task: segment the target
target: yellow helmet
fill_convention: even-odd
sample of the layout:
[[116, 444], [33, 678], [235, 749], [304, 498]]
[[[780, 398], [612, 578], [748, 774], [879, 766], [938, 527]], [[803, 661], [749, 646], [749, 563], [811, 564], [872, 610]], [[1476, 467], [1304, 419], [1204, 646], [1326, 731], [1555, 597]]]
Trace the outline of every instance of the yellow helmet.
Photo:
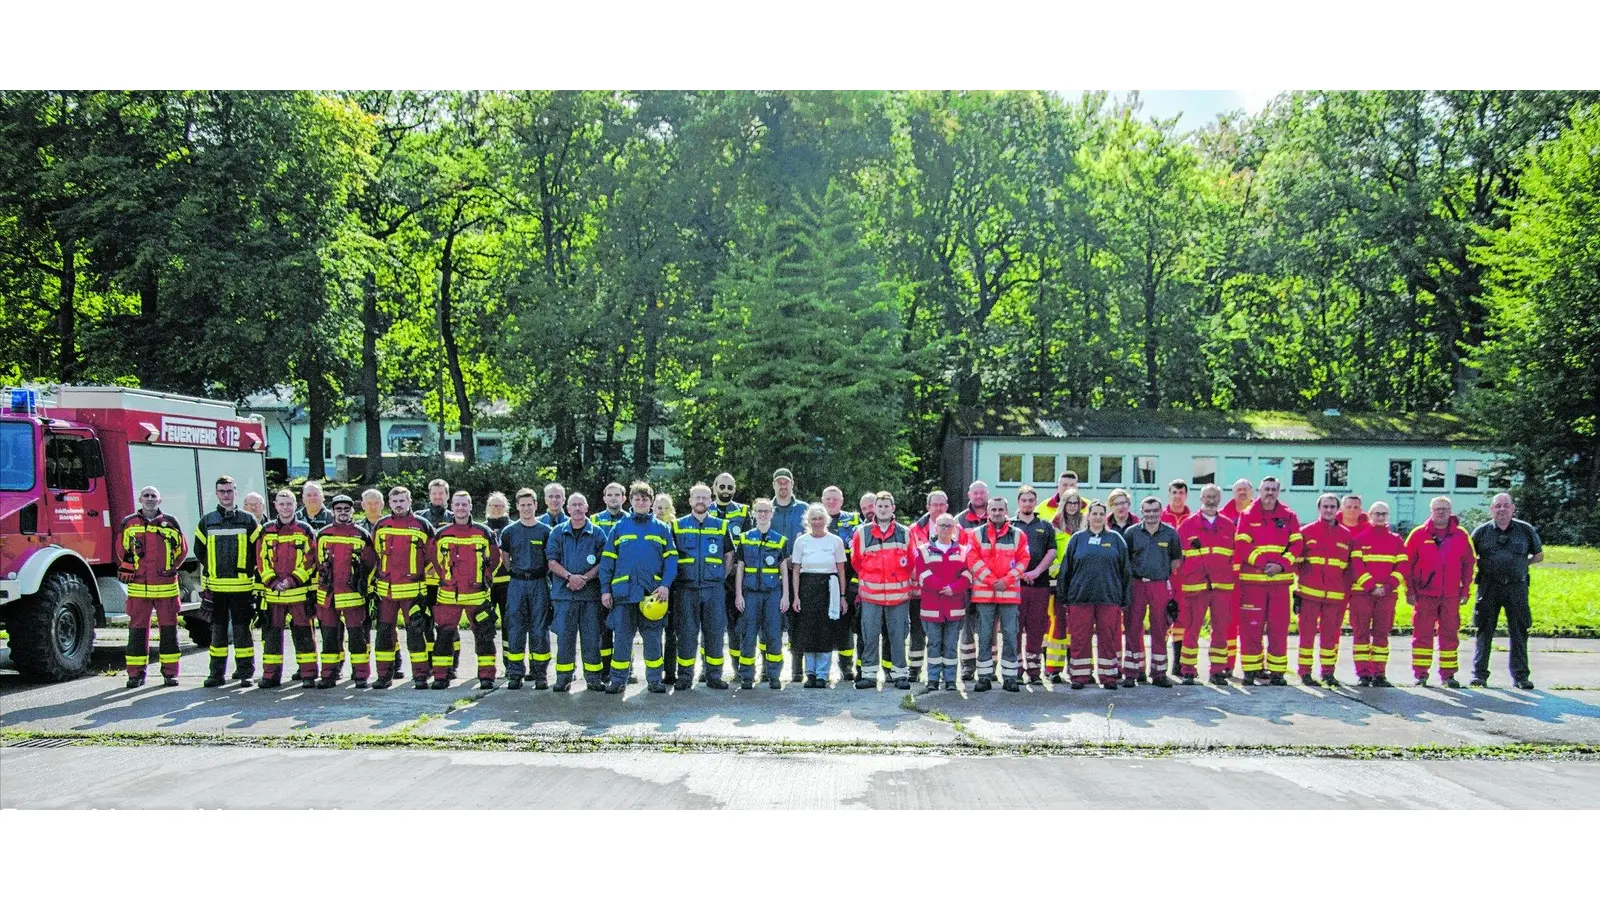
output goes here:
[[639, 611], [647, 620], [658, 621], [664, 618], [668, 611], [668, 601], [661, 599], [652, 592], [639, 602]]

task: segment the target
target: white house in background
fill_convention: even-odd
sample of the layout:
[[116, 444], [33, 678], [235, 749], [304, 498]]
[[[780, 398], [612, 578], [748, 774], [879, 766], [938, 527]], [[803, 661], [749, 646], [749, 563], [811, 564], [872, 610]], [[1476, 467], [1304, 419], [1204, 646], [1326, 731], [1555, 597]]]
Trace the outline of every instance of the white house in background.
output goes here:
[[1381, 498], [1390, 504], [1397, 524], [1406, 525], [1425, 519], [1430, 498], [1448, 494], [1456, 511], [1487, 510], [1489, 496], [1510, 484], [1495, 464], [1502, 459], [1468, 423], [1450, 414], [1318, 414], [1168, 410], [1071, 410], [1049, 413], [1026, 409], [988, 410], [950, 416], [944, 424], [944, 487], [959, 499], [971, 481], [980, 478], [1002, 493], [1012, 493], [1025, 482], [1049, 492], [1062, 471], [1076, 471], [1084, 496], [1103, 499], [1113, 488], [1126, 488], [1137, 499], [1152, 494], [1165, 499], [1166, 484], [1180, 477], [1191, 484], [1190, 507], [1198, 506], [1197, 485], [1215, 482], [1227, 489], [1236, 479], [1278, 476], [1286, 501], [1304, 518], [1314, 514], [1316, 496], [1324, 492], [1361, 494], [1366, 506]]
[[[281, 387], [249, 396], [239, 412], [262, 416], [266, 424], [268, 460], [284, 459], [290, 478], [308, 475], [311, 453], [307, 409], [296, 402], [291, 387]], [[430, 456], [439, 453], [438, 425], [423, 413], [421, 395], [405, 395], [383, 398], [379, 416], [383, 439], [382, 453], [392, 456]], [[326, 472], [341, 480], [348, 477], [347, 458], [366, 456], [366, 431], [364, 421], [357, 419], [325, 428], [321, 450]], [[669, 474], [681, 468], [681, 454], [668, 438], [664, 425], [650, 441], [651, 475]], [[478, 460], [486, 462], [501, 460], [510, 453], [510, 435], [498, 429], [474, 429]], [[487, 421], [510, 412], [510, 405], [502, 399], [478, 403], [478, 421]], [[447, 459], [459, 462], [464, 458], [459, 431], [445, 435], [443, 452]], [[615, 455], [618, 459], [631, 445], [634, 431], [630, 425], [618, 428]]]

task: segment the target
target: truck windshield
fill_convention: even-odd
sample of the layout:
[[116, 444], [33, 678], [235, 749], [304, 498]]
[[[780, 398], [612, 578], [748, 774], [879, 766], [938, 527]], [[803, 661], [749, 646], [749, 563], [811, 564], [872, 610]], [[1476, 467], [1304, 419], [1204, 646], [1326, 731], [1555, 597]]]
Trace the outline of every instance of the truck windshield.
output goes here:
[[36, 461], [33, 428], [32, 424], [17, 422], [0, 422], [0, 491], [27, 491], [34, 489], [36, 474]]

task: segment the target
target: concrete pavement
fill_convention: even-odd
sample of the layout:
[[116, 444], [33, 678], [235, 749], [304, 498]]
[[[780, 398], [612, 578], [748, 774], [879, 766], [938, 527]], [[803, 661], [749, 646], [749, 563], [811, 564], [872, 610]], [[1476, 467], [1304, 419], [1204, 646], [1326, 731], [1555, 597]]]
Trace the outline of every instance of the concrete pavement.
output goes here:
[[270, 809], [994, 809], [998, 808], [1195, 809], [1552, 809], [1600, 807], [1600, 761], [1366, 760], [1261, 757], [1093, 758], [1008, 757], [984, 758], [923, 755], [735, 754], [636, 751], [590, 754], [160, 747], [0, 748], [0, 805], [7, 808]]
[[[447, 691], [415, 691], [403, 684], [384, 692], [354, 690], [346, 679], [332, 690], [201, 688], [206, 656], [197, 650], [184, 655], [180, 688], [123, 689], [120, 671], [57, 685], [25, 685], [12, 673], [0, 674], [0, 728], [14, 736], [19, 732], [88, 736], [124, 733], [203, 740], [306, 735], [456, 739], [488, 734], [539, 742], [708, 742], [800, 748], [834, 745], [900, 750], [1065, 748], [1128, 744], [1161, 748], [1320, 747], [1472, 747], [1528, 743], [1600, 745], [1600, 641], [1535, 641], [1531, 662], [1540, 691], [1509, 690], [1509, 678], [1497, 673], [1488, 690], [1322, 688], [1211, 686], [1070, 691], [1060, 686], [981, 694], [797, 688], [711, 691], [701, 686], [684, 694], [650, 695], [638, 684], [623, 697], [582, 692], [478, 691], [470, 678]], [[1396, 643], [1389, 671], [1401, 683], [1410, 662], [1404, 641]], [[1354, 682], [1347, 642], [1340, 676]], [[471, 636], [465, 636], [462, 659], [472, 658]]]

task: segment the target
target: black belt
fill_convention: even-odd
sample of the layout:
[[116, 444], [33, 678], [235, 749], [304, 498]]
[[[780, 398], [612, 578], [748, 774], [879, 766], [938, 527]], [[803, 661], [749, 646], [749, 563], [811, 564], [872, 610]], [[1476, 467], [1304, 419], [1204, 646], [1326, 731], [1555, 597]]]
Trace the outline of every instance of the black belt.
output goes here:
[[509, 575], [513, 580], [524, 581], [534, 581], [542, 579], [546, 577], [545, 573], [534, 574], [530, 573], [520, 573], [513, 571]]

